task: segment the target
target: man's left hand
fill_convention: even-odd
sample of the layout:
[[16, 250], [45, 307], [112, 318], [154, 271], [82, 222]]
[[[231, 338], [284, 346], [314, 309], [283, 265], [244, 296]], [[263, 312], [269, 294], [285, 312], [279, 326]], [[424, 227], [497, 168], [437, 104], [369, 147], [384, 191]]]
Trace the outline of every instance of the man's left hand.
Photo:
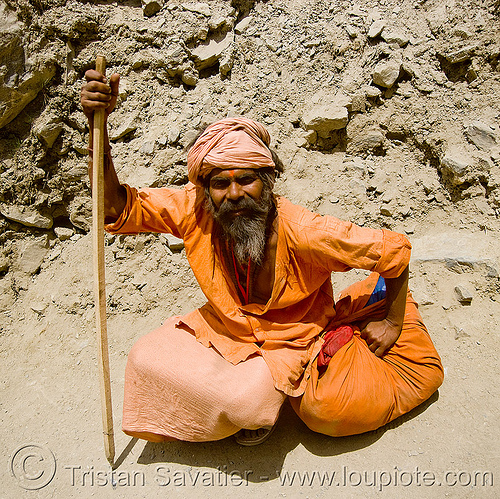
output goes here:
[[401, 326], [396, 325], [387, 319], [382, 319], [384, 320], [370, 322], [361, 330], [360, 335], [366, 342], [370, 350], [378, 357], [382, 357], [386, 351], [392, 347], [399, 337], [401, 330]]

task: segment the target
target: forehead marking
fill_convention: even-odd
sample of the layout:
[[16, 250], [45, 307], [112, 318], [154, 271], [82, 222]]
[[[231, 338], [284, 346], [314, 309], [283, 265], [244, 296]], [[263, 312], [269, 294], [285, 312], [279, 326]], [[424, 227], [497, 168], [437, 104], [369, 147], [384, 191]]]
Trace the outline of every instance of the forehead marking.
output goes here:
[[218, 178], [216, 177], [223, 178], [228, 177], [232, 179], [236, 178], [234, 177], [239, 177], [250, 174], [255, 174], [255, 171], [252, 169], [224, 169], [215, 174], [213, 178]]

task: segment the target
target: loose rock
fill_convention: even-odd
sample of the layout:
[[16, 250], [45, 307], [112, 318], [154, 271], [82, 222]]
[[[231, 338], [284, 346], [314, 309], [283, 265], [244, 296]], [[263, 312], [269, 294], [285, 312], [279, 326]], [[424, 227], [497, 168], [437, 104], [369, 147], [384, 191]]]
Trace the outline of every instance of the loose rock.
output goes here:
[[460, 47], [452, 46], [446, 46], [437, 50], [436, 52], [450, 63], [452, 64], [456, 64], [470, 59], [476, 50], [476, 46], [472, 45]]
[[348, 146], [347, 151], [351, 154], [358, 154], [364, 156], [370, 152], [374, 152], [381, 153], [384, 144], [385, 136], [380, 130], [374, 129], [363, 129], [361, 132], [355, 133], [353, 137], [348, 137]]
[[199, 2], [197, 3], [184, 3], [182, 4], [182, 8], [186, 10], [191, 12], [200, 14], [207, 17], [210, 17], [211, 13], [209, 4]]
[[347, 108], [342, 106], [332, 104], [330, 105], [318, 105], [306, 111], [303, 115], [302, 119], [303, 125], [306, 130], [314, 130], [319, 133], [328, 134], [334, 130], [337, 130], [345, 128], [348, 122], [348, 112]]
[[393, 60], [389, 61], [383, 61], [377, 64], [374, 70], [373, 75], [373, 83], [377, 85], [381, 86], [385, 88], [391, 88], [397, 80], [399, 76], [401, 68], [401, 62]]
[[38, 271], [44, 260], [48, 252], [48, 242], [47, 238], [27, 242], [22, 249], [18, 263], [19, 269], [26, 274], [33, 274]]
[[375, 38], [381, 34], [384, 29], [386, 25], [386, 21], [382, 19], [373, 22], [368, 31], [367, 36], [372, 39]]
[[33, 128], [35, 133], [40, 140], [44, 143], [47, 148], [51, 148], [59, 135], [63, 129], [60, 116], [59, 116], [50, 112], [48, 113], [44, 113], [35, 123]]
[[145, 16], [149, 17], [153, 16], [161, 10], [163, 6], [163, 0], [141, 0], [142, 4], [143, 12]]
[[181, 239], [176, 237], [171, 234], [166, 233], [161, 235], [162, 239], [164, 239], [171, 251], [181, 251], [184, 247], [184, 241]]
[[5, 204], [0, 204], [0, 212], [2, 215], [10, 220], [20, 223], [25, 226], [30, 227], [34, 227], [42, 229], [50, 229], [54, 223], [50, 216], [44, 216], [32, 208], [24, 206], [9, 206]]
[[74, 230], [69, 228], [63, 227], [54, 227], [54, 232], [59, 239], [59, 240], [64, 241], [70, 239], [73, 234], [74, 234]]
[[470, 124], [467, 128], [465, 133], [466, 133], [468, 139], [480, 149], [484, 151], [488, 151], [497, 144], [495, 133], [491, 127], [479, 121], [475, 121]]
[[234, 42], [234, 36], [232, 33], [228, 33], [221, 38], [216, 39], [212, 39], [208, 42], [200, 45], [191, 52], [194, 59], [197, 69], [204, 69], [213, 66], [221, 57], [225, 50], [230, 49]]
[[440, 167], [449, 177], [453, 184], [458, 185], [462, 184], [465, 180], [466, 175], [471, 169], [474, 161], [464, 153], [455, 149], [446, 152], [440, 163]]
[[461, 304], [470, 304], [473, 298], [473, 297], [472, 293], [465, 287], [460, 285], [454, 288], [457, 299]]
[[382, 39], [389, 44], [395, 44], [401, 47], [405, 47], [409, 42], [409, 38], [406, 32], [403, 31], [403, 30], [391, 28], [384, 28], [381, 34]]
[[252, 21], [252, 16], [248, 16], [244, 18], [235, 26], [234, 30], [236, 34], [241, 34], [245, 32], [245, 31], [250, 25]]

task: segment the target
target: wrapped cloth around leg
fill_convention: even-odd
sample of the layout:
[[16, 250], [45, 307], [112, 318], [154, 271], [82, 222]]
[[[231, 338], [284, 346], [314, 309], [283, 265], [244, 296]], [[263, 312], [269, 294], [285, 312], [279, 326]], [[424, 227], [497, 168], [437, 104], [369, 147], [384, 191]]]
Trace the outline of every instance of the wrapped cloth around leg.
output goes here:
[[[404, 323], [400, 337], [390, 350], [381, 358], [374, 355], [360, 336], [359, 329], [355, 327], [352, 336], [331, 358], [322, 376], [317, 368], [318, 358], [314, 360], [315, 365], [303, 396], [290, 399], [292, 406], [299, 416], [312, 430], [332, 436], [345, 436], [373, 430], [408, 412], [429, 398], [443, 382], [443, 367], [418, 310], [416, 303], [408, 291]], [[378, 274], [372, 274], [369, 278], [353, 285], [343, 291], [336, 305], [336, 318], [328, 327], [365, 322], [369, 319], [382, 319], [385, 312], [385, 299], [366, 306], [378, 280]]]

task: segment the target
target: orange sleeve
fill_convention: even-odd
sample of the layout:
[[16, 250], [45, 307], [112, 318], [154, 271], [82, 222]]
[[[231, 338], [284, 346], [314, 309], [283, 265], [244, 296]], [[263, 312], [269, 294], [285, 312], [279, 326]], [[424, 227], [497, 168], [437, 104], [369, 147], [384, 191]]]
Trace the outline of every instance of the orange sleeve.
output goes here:
[[374, 229], [358, 226], [350, 222], [343, 221], [334, 217], [317, 215], [303, 208], [292, 205], [295, 215], [287, 220], [293, 230], [292, 245], [297, 252], [296, 256], [305, 263], [315, 267], [323, 268], [329, 272], [343, 272], [356, 268], [376, 272], [387, 278], [398, 277], [410, 262], [411, 248], [410, 242], [404, 235], [383, 229]]
[[394, 278], [400, 275], [409, 263], [411, 252], [411, 246], [407, 238], [403, 235], [383, 229], [382, 230], [361, 227], [349, 222], [345, 222], [326, 216], [326, 233], [319, 239], [318, 249], [324, 252], [326, 265], [330, 271], [343, 271], [355, 268], [376, 272], [386, 278]]
[[382, 229], [383, 249], [381, 258], [374, 269], [374, 271], [386, 278], [393, 278], [398, 277], [409, 264], [411, 255], [411, 243], [405, 235], [384, 229]]
[[194, 213], [195, 194], [194, 187], [189, 186], [183, 189], [155, 188], [136, 189], [124, 184], [127, 192], [127, 201], [124, 209], [119, 218], [113, 223], [105, 225], [105, 230], [113, 234], [134, 234], [142, 232], [149, 232], [170, 233], [182, 239], [186, 229], [188, 221]]

